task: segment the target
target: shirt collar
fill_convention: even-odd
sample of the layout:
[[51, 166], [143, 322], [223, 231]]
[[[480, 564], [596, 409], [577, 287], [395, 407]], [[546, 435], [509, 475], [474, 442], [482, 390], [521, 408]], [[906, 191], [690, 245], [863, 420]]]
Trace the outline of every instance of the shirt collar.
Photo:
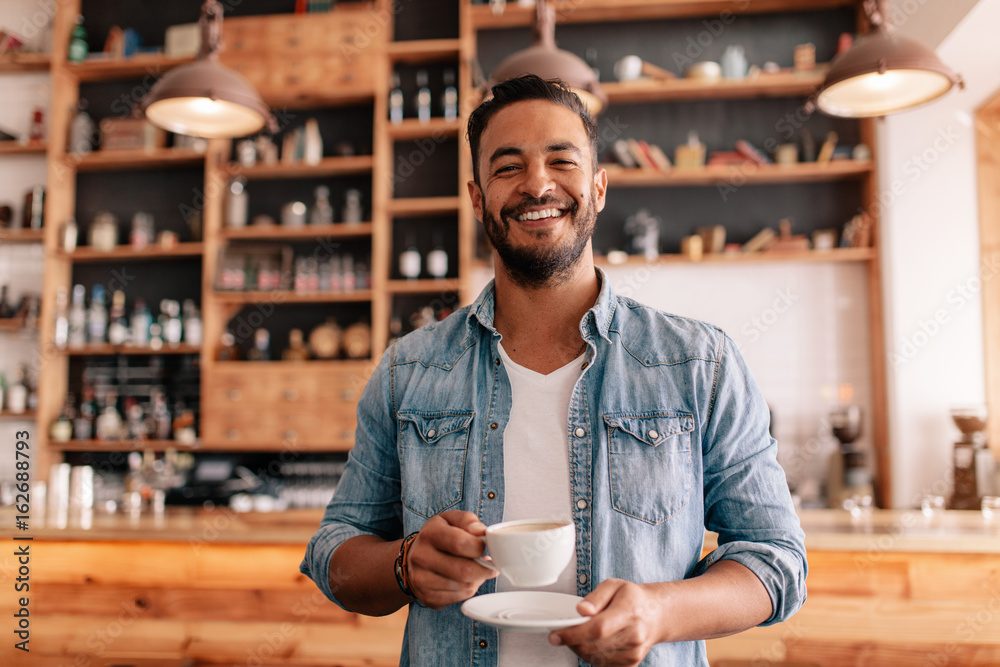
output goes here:
[[[597, 273], [600, 280], [600, 289], [598, 298], [594, 305], [585, 313], [580, 323], [581, 334], [598, 334], [610, 342], [608, 334], [616, 305], [616, 296], [611, 288], [609, 279], [604, 271], [600, 267], [595, 267]], [[467, 324], [470, 336], [475, 334], [478, 324], [495, 334], [494, 320], [495, 308], [495, 280], [491, 280], [470, 308], [467, 318]]]

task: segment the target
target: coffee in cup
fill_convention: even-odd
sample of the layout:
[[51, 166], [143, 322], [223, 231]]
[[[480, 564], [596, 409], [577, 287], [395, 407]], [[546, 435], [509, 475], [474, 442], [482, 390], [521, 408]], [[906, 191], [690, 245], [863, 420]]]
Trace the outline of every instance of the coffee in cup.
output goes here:
[[573, 522], [542, 519], [529, 519], [495, 524], [487, 528], [484, 540], [491, 560], [475, 559], [481, 564], [502, 574], [517, 587], [535, 587], [553, 584], [573, 558], [575, 543], [575, 528]]

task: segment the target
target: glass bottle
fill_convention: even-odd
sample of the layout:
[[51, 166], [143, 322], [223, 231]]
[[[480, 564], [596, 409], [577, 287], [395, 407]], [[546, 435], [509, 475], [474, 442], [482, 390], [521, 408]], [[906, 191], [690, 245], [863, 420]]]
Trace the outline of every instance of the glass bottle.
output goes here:
[[88, 243], [93, 249], [107, 252], [114, 251], [118, 243], [118, 226], [117, 219], [114, 215], [107, 211], [101, 211], [94, 218], [88, 231]]
[[332, 224], [334, 220], [334, 211], [329, 199], [330, 191], [328, 187], [320, 185], [315, 189], [315, 201], [309, 212], [309, 224], [315, 225], [328, 224]]
[[390, 121], [394, 124], [398, 124], [402, 122], [404, 115], [404, 95], [402, 90], [398, 73], [394, 72], [392, 78], [391, 89], [389, 97]]
[[202, 344], [203, 330], [202, 321], [199, 310], [192, 299], [184, 300], [182, 309], [183, 315], [183, 334], [184, 342], [193, 346], [199, 346]]
[[[62, 349], [68, 346], [70, 334], [69, 335], [70, 325], [67, 310], [67, 294], [65, 288], [61, 287], [57, 290], [56, 303], [56, 316], [53, 337], [53, 343], [57, 348]], [[6, 298], [6, 285], [2, 288], [4, 292], [3, 297]]]
[[117, 393], [110, 389], [105, 396], [104, 406], [100, 414], [97, 416], [95, 424], [95, 432], [98, 440], [107, 441], [120, 440], [122, 433], [122, 419], [117, 410]]
[[443, 117], [447, 120], [456, 120], [458, 116], [458, 92], [455, 83], [455, 71], [449, 68], [445, 70], [443, 77], [445, 87], [442, 99], [442, 109]]
[[270, 333], [265, 329], [259, 328], [254, 331], [254, 346], [248, 351], [247, 358], [248, 361], [271, 361], [270, 348]]
[[235, 336], [229, 332], [225, 332], [221, 335], [220, 344], [216, 352], [216, 361], [236, 361], [240, 360], [240, 351], [235, 342]]
[[182, 321], [180, 318], [180, 304], [175, 300], [165, 299], [160, 302], [160, 322], [162, 329], [164, 341], [171, 347], [176, 347], [181, 343], [183, 330]]
[[14, 308], [8, 300], [8, 285], [3, 285], [0, 289], [0, 319], [8, 319], [14, 317]]
[[356, 224], [363, 222], [363, 209], [361, 203], [362, 194], [359, 190], [352, 188], [345, 191], [345, 201], [342, 213], [342, 222], [350, 224]]
[[434, 247], [427, 255], [427, 272], [433, 277], [439, 279], [446, 278], [448, 271], [448, 255], [443, 246], [442, 233], [436, 231], [434, 234]]
[[71, 153], [82, 155], [92, 153], [93, 145], [93, 139], [96, 135], [96, 126], [92, 118], [86, 113], [87, 101], [82, 99], [75, 105], [75, 113], [70, 124], [67, 151]]
[[87, 338], [87, 312], [85, 306], [85, 298], [86, 288], [82, 285], [78, 284], [73, 287], [72, 296], [72, 302], [69, 309], [68, 316], [68, 344], [72, 347], [80, 347], [86, 344]]
[[70, 216], [63, 224], [60, 235], [60, 246], [63, 252], [68, 253], [74, 252], [77, 246], [79, 231], [77, 223], [74, 217]]
[[130, 396], [125, 399], [125, 422], [124, 427], [126, 439], [131, 441], [146, 440], [148, 436], [143, 410], [135, 397]]
[[138, 212], [133, 215], [131, 226], [130, 239], [130, 244], [132, 248], [137, 250], [142, 249], [154, 242], [155, 232], [154, 220], [152, 215], [144, 212]]
[[170, 439], [172, 427], [172, 421], [165, 394], [160, 390], [156, 390], [152, 396], [152, 421], [155, 430], [153, 434], [157, 440], [166, 440]]
[[309, 352], [304, 342], [302, 329], [291, 329], [289, 336], [289, 346], [282, 354], [282, 359], [286, 361], [307, 361], [309, 358]]
[[309, 165], [318, 165], [322, 161], [323, 155], [323, 142], [319, 127], [318, 122], [315, 118], [309, 118], [306, 122], [304, 128], [304, 151], [303, 158], [305, 163]]
[[26, 369], [24, 365], [19, 365], [16, 370], [11, 383], [7, 390], [7, 405], [8, 411], [14, 414], [22, 414], [26, 412], [28, 400], [28, 390], [26, 382]]
[[124, 345], [128, 340], [129, 324], [126, 317], [125, 296], [124, 292], [120, 290], [116, 290], [112, 296], [112, 302], [109, 317], [107, 336], [110, 344], [116, 346]]
[[89, 440], [94, 438], [94, 424], [97, 414], [97, 407], [94, 389], [90, 384], [84, 385], [79, 409], [74, 420], [74, 438], [78, 440]]
[[352, 291], [356, 289], [356, 278], [353, 255], [349, 253], [343, 256], [342, 261], [342, 289], [345, 291]]
[[144, 299], [137, 298], [134, 305], [134, 310], [131, 319], [131, 335], [132, 341], [135, 345], [144, 347], [150, 345], [150, 331], [152, 323], [152, 316]]
[[87, 39], [87, 33], [83, 23], [84, 20], [81, 14], [77, 19], [76, 24], [72, 32], [71, 39], [68, 50], [68, 60], [74, 63], [78, 63], [86, 60], [89, 50]]
[[407, 248], [399, 255], [399, 272], [404, 278], [411, 279], [416, 279], [420, 276], [422, 259], [419, 251], [416, 246], [414, 235], [410, 234], [407, 237]]
[[87, 316], [88, 342], [93, 343], [101, 343], [106, 342], [107, 329], [108, 323], [108, 316], [105, 301], [105, 291], [103, 285], [97, 284], [92, 289], [91, 302]]
[[418, 120], [424, 123], [429, 122], [431, 118], [431, 93], [428, 87], [428, 76], [427, 71], [422, 69], [417, 71], [416, 78], [418, 89], [416, 96], [416, 104]]
[[67, 442], [71, 440], [73, 436], [73, 422], [76, 416], [74, 405], [75, 399], [72, 393], [67, 394], [63, 405], [57, 418], [50, 427], [50, 437], [52, 441], [59, 442]]
[[44, 111], [36, 106], [32, 113], [32, 119], [29, 131], [29, 143], [40, 143], [44, 141], [45, 137], [45, 132]]
[[248, 217], [248, 195], [246, 191], [246, 181], [245, 177], [237, 176], [230, 181], [229, 190], [227, 197], [226, 218], [226, 226], [230, 228], [242, 228], [246, 226]]

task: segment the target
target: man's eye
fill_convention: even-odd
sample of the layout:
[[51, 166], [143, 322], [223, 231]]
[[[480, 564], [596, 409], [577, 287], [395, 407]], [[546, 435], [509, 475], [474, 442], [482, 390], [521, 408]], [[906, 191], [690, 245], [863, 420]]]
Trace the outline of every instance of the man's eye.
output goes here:
[[559, 159], [554, 161], [554, 164], [561, 165], [571, 165], [576, 164], [572, 161], [567, 159]]
[[497, 169], [494, 174], [500, 174], [505, 172], [509, 172], [515, 170], [516, 167], [513, 165], [507, 165]]

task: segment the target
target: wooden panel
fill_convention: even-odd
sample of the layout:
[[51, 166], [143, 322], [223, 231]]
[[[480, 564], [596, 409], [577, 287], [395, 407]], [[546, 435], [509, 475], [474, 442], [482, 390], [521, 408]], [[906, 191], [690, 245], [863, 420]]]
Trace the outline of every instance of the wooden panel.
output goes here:
[[786, 648], [786, 654], [789, 660], [807, 660], [822, 656], [822, 665], [862, 665], [866, 667], [899, 667], [903, 665], [926, 667], [950, 665], [993, 667], [1000, 663], [1000, 647], [985, 645], [961, 645], [953, 643], [929, 643], [918, 641], [919, 634], [913, 633], [910, 641], [895, 643], [880, 641], [863, 641], [843, 643], [808, 640], [790, 640]]
[[982, 297], [985, 374], [985, 390], [989, 411], [993, 416], [988, 422], [987, 440], [992, 448], [994, 459], [1000, 462], [1000, 363], [1000, 282], [994, 278], [1000, 270], [1000, 93], [997, 93], [976, 112], [976, 138], [980, 252], [980, 263], [982, 274]]

